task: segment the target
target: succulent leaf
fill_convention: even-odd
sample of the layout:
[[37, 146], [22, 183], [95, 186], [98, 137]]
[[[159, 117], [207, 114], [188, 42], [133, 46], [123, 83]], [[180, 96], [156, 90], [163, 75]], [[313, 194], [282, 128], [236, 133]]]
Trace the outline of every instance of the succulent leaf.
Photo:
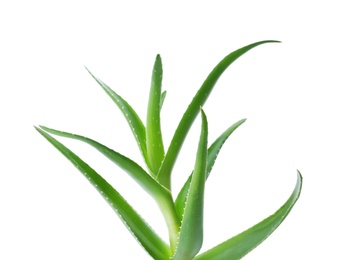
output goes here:
[[161, 60], [160, 55], [157, 55], [153, 69], [151, 85], [148, 104], [147, 122], [146, 131], [146, 141], [148, 157], [149, 162], [154, 175], [157, 175], [163, 159], [164, 157], [164, 150], [160, 122], [160, 118], [161, 102], [163, 101], [161, 95], [162, 75], [163, 73]]
[[278, 42], [279, 41], [268, 40], [254, 43], [241, 48], [231, 53], [218, 63], [218, 65], [213, 69], [204, 82], [192, 100], [180, 121], [172, 139], [159, 172], [158, 176], [158, 180], [165, 186], [170, 189], [170, 179], [171, 173], [180, 150], [182, 146], [186, 136], [190, 128], [199, 112], [199, 108], [203, 106], [214, 87], [217, 81], [225, 70], [237, 59], [244, 54], [250, 50], [262, 44], [274, 42]]
[[142, 218], [129, 204], [112, 186], [93, 169], [74, 153], [61, 143], [51, 136], [42, 130], [36, 127], [36, 130], [44, 137], [72, 163], [89, 181], [115, 211], [122, 221], [147, 252], [155, 259], [169, 259], [170, 251], [168, 246], [153, 230]]
[[192, 259], [199, 251], [202, 245], [203, 239], [203, 214], [204, 192], [206, 176], [207, 152], [207, 141], [208, 129], [206, 116], [202, 110], [202, 128], [198, 148], [195, 165], [186, 201], [177, 247], [173, 260], [187, 260]]
[[68, 138], [75, 139], [79, 140], [88, 144], [95, 148], [121, 168], [126, 172], [148, 193], [154, 198], [165, 197], [169, 196], [170, 192], [165, 188], [158, 183], [140, 166], [132, 160], [117, 152], [103, 145], [96, 141], [86, 137], [79, 135], [61, 131], [49, 128], [44, 126], [39, 126], [44, 130], [52, 134]]
[[254, 226], [228, 240], [205, 252], [195, 258], [197, 260], [220, 260], [224, 259], [231, 260], [239, 260], [255, 248], [267, 238], [270, 234], [274, 232], [276, 228], [280, 225], [289, 213], [294, 205], [298, 199], [300, 195], [302, 186], [302, 176], [298, 170], [297, 177], [297, 182], [295, 187], [291, 195], [284, 205], [277, 210], [274, 214], [268, 217]]
[[140, 118], [133, 108], [129, 105], [127, 101], [126, 101], [101, 80], [93, 75], [90, 71], [86, 68], [89, 73], [95, 80], [103, 89], [109, 96], [114, 102], [120, 110], [126, 119], [139, 147], [142, 156], [147, 166], [150, 170], [152, 175], [152, 170], [149, 163], [147, 150], [146, 145], [146, 130], [144, 125]]
[[[231, 126], [218, 137], [212, 144], [209, 148], [208, 151], [207, 159], [207, 163], [206, 180], [209, 176], [211, 171], [217, 157], [217, 156], [223, 145], [230, 135], [242, 124], [246, 121], [246, 119], [242, 119]], [[182, 188], [181, 189], [176, 199], [175, 203], [177, 214], [179, 219], [182, 220], [182, 217], [184, 210], [186, 198], [190, 184], [192, 176], [192, 172]]]

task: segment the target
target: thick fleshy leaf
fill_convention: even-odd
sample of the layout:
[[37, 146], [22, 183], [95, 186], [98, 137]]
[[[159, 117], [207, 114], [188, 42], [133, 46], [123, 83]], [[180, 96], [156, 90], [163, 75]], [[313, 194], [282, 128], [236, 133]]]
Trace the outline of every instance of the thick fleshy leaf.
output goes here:
[[238, 58], [245, 53], [253, 48], [262, 44], [273, 42], [279, 42], [277, 41], [266, 40], [268, 41], [263, 41], [254, 43], [239, 49], [233, 52], [228, 55], [222, 60], [217, 65], [208, 76], [192, 100], [179, 123], [168, 149], [161, 167], [160, 171], [158, 175], [158, 179], [162, 184], [170, 189], [170, 176], [179, 152], [182, 146], [186, 136], [190, 128], [199, 112], [200, 107], [205, 103], [213, 88], [217, 81], [225, 70]]
[[302, 182], [302, 177], [299, 171], [297, 177], [297, 182], [294, 190], [292, 194], [283, 206], [272, 215], [245, 231], [237, 235], [213, 248], [203, 253], [195, 258], [197, 260], [220, 260], [224, 259], [229, 260], [239, 260], [255, 248], [267, 238], [283, 221], [289, 213], [299, 197], [301, 192]]
[[191, 260], [198, 253], [202, 245], [203, 239], [203, 213], [204, 195], [204, 191], [206, 176], [207, 152], [207, 139], [208, 131], [207, 120], [203, 111], [202, 114], [202, 128], [198, 148], [195, 165], [187, 198], [179, 236], [177, 248], [173, 260]]
[[117, 152], [103, 145], [96, 141], [89, 138], [83, 136], [61, 131], [49, 128], [44, 126], [39, 126], [44, 130], [52, 134], [82, 141], [90, 145], [95, 148], [121, 168], [126, 172], [147, 192], [155, 198], [162, 197], [168, 197], [170, 193], [166, 188], [162, 186], [158, 183], [140, 166], [132, 160]]
[[162, 81], [162, 75], [163, 73], [161, 60], [160, 55], [157, 55], [153, 69], [152, 76], [151, 86], [148, 103], [147, 119], [146, 134], [146, 142], [147, 146], [148, 160], [151, 166], [152, 172], [157, 175], [163, 159], [164, 157], [164, 150], [161, 131], [160, 118], [161, 89]]
[[[235, 123], [219, 136], [208, 149], [207, 163], [206, 178], [206, 180], [209, 176], [216, 159], [220, 150], [227, 139], [234, 131], [236, 129], [247, 120], [243, 119]], [[190, 184], [193, 172], [191, 174], [180, 191], [176, 199], [175, 203], [177, 214], [180, 220], [182, 220], [182, 217], [184, 210], [186, 198]]]
[[146, 145], [146, 130], [144, 125], [140, 118], [133, 108], [120, 96], [102, 81], [96, 77], [86, 68], [89, 73], [110, 97], [118, 107], [123, 114], [129, 125], [136, 140], [144, 160], [151, 171], [148, 159]]
[[89, 181], [98, 191], [108, 203], [115, 211], [129, 230], [149, 254], [155, 259], [169, 259], [170, 251], [168, 246], [152, 229], [141, 217], [128, 203], [111, 185], [94, 170], [74, 153], [61, 143], [45, 132], [38, 128], [35, 129], [43, 136], [72, 163]]
[[150, 176], [137, 164], [133, 161], [126, 157], [103, 145], [93, 140], [86, 137], [56, 130], [42, 126], [39, 126], [44, 130], [50, 133], [57, 135], [82, 141], [91, 145], [124, 170], [152, 196], [156, 201], [160, 209], [161, 209], [166, 222], [169, 233], [171, 244], [176, 245], [177, 235], [180, 226], [180, 222], [176, 215], [175, 208], [174, 204], [172, 200], [171, 192], [169, 191], [158, 183]]

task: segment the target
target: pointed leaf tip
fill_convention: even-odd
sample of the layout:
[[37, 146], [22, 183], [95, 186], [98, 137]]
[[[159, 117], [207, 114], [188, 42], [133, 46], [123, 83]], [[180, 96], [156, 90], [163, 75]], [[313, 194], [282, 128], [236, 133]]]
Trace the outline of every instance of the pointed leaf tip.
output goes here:
[[181, 148], [187, 135], [190, 128], [199, 112], [199, 107], [204, 105], [206, 101], [213, 89], [217, 81], [226, 69], [236, 60], [244, 54], [250, 50], [262, 44], [274, 42], [279, 42], [274, 40], [267, 40], [253, 43], [249, 45], [243, 47], [232, 52], [225, 57], [215, 66], [201, 86], [192, 100], [182, 117], [176, 129], [173, 137], [166, 153], [159, 172], [157, 177], [160, 182], [168, 188], [170, 188], [171, 183], [170, 182], [171, 174], [175, 163]]
[[129, 126], [139, 147], [141, 154], [150, 170], [149, 164], [147, 156], [146, 143], [146, 132], [145, 127], [142, 121], [138, 115], [133, 108], [129, 105], [127, 101], [120, 96], [100, 79], [96, 77], [87, 69], [88, 72], [92, 77], [101, 87], [108, 95], [113, 101], [121, 111]]
[[297, 181], [294, 189], [291, 195], [285, 203], [272, 215], [266, 218], [254, 226], [205, 252], [195, 258], [197, 260], [211, 260], [224, 259], [239, 260], [259, 245], [273, 233], [276, 229], [284, 220], [287, 216], [295, 204], [299, 197], [301, 193], [302, 185], [302, 177], [299, 171], [297, 171]]

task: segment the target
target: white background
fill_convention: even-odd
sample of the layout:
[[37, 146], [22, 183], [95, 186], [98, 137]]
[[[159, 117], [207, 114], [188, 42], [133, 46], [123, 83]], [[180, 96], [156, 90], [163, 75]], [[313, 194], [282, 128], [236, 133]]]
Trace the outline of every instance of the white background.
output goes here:
[[[229, 52], [253, 42], [269, 39], [282, 40], [281, 44], [267, 44], [255, 48], [235, 62], [222, 76], [204, 108], [209, 120], [209, 137], [210, 143], [231, 124], [242, 118], [249, 118], [228, 140], [220, 154], [207, 184], [205, 203], [205, 235], [203, 251], [246, 229], [276, 211], [290, 195], [296, 180], [296, 168], [303, 172], [304, 182], [301, 197], [286, 220], [262, 245], [246, 256], [246, 260], [279, 259], [337, 259], [335, 248], [336, 220], [336, 152], [337, 148], [336, 59], [336, 10], [332, 1], [141, 1], [2, 1], [0, 5], [0, 111], [1, 115], [0, 242], [0, 260], [42, 259], [149, 259], [147, 253], [139, 246], [108, 205], [72, 165], [34, 130], [33, 125], [41, 124], [91, 137], [130, 157], [143, 165], [132, 135], [118, 109], [84, 69], [83, 64], [127, 100], [144, 120], [153, 63], [157, 52], [162, 55], [164, 71], [163, 87], [168, 93], [162, 112], [162, 123], [165, 147], [169, 144], [175, 128], [192, 97], [213, 67]], [[165, 225], [153, 201], [125, 174], [93, 149], [81, 143], [60, 138], [114, 185], [162, 236], [166, 237]], [[200, 126], [199, 117], [192, 128], [173, 173], [174, 195], [192, 169]]]

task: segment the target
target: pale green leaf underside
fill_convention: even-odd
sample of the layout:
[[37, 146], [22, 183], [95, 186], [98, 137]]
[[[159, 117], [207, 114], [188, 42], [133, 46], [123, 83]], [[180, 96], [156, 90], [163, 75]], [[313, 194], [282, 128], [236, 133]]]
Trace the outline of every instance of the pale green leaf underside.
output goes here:
[[222, 60], [217, 65], [208, 76], [198, 91], [189, 105], [178, 125], [163, 161], [160, 171], [158, 175], [158, 180], [166, 187], [170, 188], [170, 176], [179, 152], [182, 146], [186, 136], [190, 128], [199, 112], [200, 109], [206, 101], [212, 90], [217, 81], [225, 70], [238, 58], [245, 53], [253, 48], [262, 44], [274, 42], [279, 42], [277, 41], [272, 41], [268, 40], [254, 43], [239, 49], [233, 52], [228, 55]]
[[52, 134], [68, 138], [75, 139], [79, 140], [88, 144], [95, 148], [121, 168], [126, 172], [147, 192], [154, 198], [165, 197], [170, 196], [169, 191], [158, 183], [140, 166], [132, 160], [117, 152], [103, 145], [96, 141], [89, 138], [83, 136], [61, 131], [49, 128], [44, 126], [39, 126], [44, 130]]
[[254, 226], [239, 234], [226, 241], [211, 249], [203, 253], [195, 258], [197, 260], [239, 260], [255, 248], [267, 238], [283, 221], [289, 213], [294, 205], [298, 199], [300, 195], [302, 186], [302, 177], [299, 171], [297, 177], [297, 182], [292, 194], [283, 206], [277, 210], [274, 214], [265, 219]]
[[[246, 121], [246, 119], [242, 119], [231, 126], [218, 137], [208, 149], [207, 162], [206, 179], [209, 177], [210, 173], [215, 162], [219, 152], [225, 142], [232, 133], [242, 124]], [[191, 174], [180, 191], [176, 199], [175, 203], [177, 214], [180, 220], [182, 220], [182, 215], [184, 211], [184, 209], [186, 198], [192, 175], [192, 172]]]
[[178, 244], [173, 260], [190, 260], [198, 253], [202, 245], [203, 239], [203, 214], [204, 192], [206, 176], [207, 152], [207, 143], [208, 129], [206, 116], [202, 110], [202, 128], [197, 153], [195, 165], [186, 201], [179, 237]]
[[161, 60], [160, 55], [157, 55], [153, 69], [152, 76], [151, 85], [148, 103], [147, 119], [146, 134], [146, 141], [148, 158], [153, 174], [157, 175], [161, 164], [164, 157], [164, 150], [161, 129], [160, 121], [161, 99], [162, 99], [161, 95], [162, 75], [163, 73]]
[[170, 255], [170, 250], [168, 246], [152, 229], [141, 217], [128, 203], [110, 184], [86, 163], [64, 145], [48, 134], [40, 129], [36, 128], [37, 131], [43, 136], [73, 164], [89, 181], [98, 191], [115, 211], [129, 230], [149, 254], [155, 259], [168, 259]]
[[120, 96], [102, 81], [96, 77], [86, 68], [89, 73], [110, 97], [114, 102], [120, 110], [124, 116], [136, 140], [144, 160], [151, 171], [149, 163], [147, 154], [146, 141], [146, 130], [144, 125], [140, 118], [133, 108]]

